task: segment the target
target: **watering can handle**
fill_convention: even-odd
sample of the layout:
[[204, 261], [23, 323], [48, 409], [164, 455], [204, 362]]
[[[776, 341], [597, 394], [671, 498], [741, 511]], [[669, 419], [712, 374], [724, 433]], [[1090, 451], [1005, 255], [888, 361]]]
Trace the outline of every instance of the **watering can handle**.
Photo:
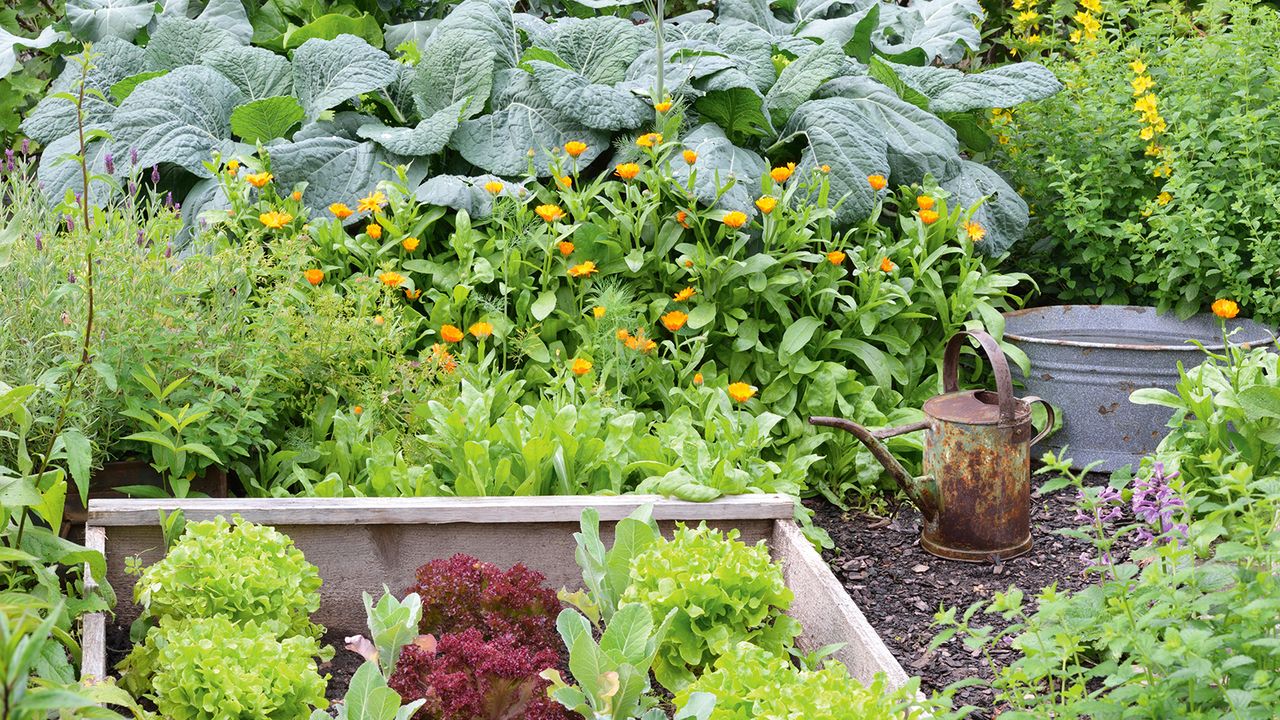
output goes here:
[[1048, 401], [1036, 396], [1026, 396], [1021, 400], [1029, 405], [1039, 403], [1044, 407], [1046, 414], [1046, 423], [1044, 429], [1031, 439], [1029, 446], [1033, 446], [1040, 441], [1053, 430], [1055, 423], [1055, 411], [1052, 405]]
[[958, 370], [960, 350], [963, 346], [963, 337], [968, 336], [977, 341], [982, 348], [992, 367], [996, 382], [1001, 426], [1013, 426], [1016, 422], [1017, 399], [1013, 395], [1013, 385], [1006, 357], [995, 339], [986, 332], [978, 330], [958, 332], [950, 338], [945, 350], [943, 370], [944, 392], [950, 393], [958, 390]]

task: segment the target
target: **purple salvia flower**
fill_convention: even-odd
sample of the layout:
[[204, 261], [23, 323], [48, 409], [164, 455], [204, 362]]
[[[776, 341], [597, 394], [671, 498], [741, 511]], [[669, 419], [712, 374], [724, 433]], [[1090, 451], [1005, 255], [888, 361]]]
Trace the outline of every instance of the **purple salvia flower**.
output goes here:
[[132, 180], [130, 180], [127, 185], [127, 192], [128, 196], [132, 197], [136, 195], [137, 191], [137, 187], [136, 183]]
[[42, 238], [43, 236], [41, 232], [37, 231], [34, 234], [34, 241], [37, 251], [43, 251], [43, 247]]
[[1186, 525], [1182, 523], [1174, 523], [1173, 519], [1176, 512], [1185, 507], [1184, 501], [1168, 483], [1180, 474], [1176, 472], [1166, 475], [1163, 463], [1156, 462], [1149, 478], [1139, 479], [1135, 485], [1131, 502], [1134, 515], [1149, 526], [1140, 528], [1135, 532], [1135, 538], [1145, 544], [1149, 544], [1157, 537], [1176, 536], [1185, 537]]
[[138, 152], [136, 148], [131, 147], [129, 152], [130, 160], [132, 166], [136, 166], [138, 163]]
[[115, 175], [115, 165], [114, 158], [111, 152], [107, 151], [104, 157], [104, 166], [108, 175]]
[[158, 183], [160, 179], [160, 174], [159, 170], [158, 165], [153, 165], [150, 176], [152, 184]]
[[172, 257], [173, 249], [172, 241], [166, 244], [166, 249], [164, 255], [166, 259]]

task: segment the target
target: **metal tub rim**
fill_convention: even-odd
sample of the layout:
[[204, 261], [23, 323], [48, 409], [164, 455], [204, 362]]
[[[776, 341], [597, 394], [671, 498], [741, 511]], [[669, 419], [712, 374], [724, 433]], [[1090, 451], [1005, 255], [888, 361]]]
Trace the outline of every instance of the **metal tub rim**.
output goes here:
[[[1023, 335], [1008, 330], [1008, 321], [1039, 314], [1055, 313], [1060, 316], [1066, 316], [1070, 311], [1079, 309], [1092, 310], [1110, 309], [1131, 311], [1137, 314], [1158, 313], [1156, 308], [1148, 306], [1086, 304], [1082, 305], [1067, 304], [1032, 307], [1003, 313], [1007, 327], [1002, 337], [1007, 341], [1041, 345], [1148, 352], [1176, 352], [1195, 351], [1201, 349], [1190, 342], [1172, 345], [1112, 343]], [[1268, 327], [1250, 319], [1241, 318], [1235, 322], [1238, 327], [1248, 331], [1265, 333], [1265, 337], [1253, 338], [1232, 344], [1247, 348], [1276, 342], [1277, 334]], [[1220, 340], [1202, 343], [1205, 350], [1216, 351], [1226, 350], [1224, 343]]]

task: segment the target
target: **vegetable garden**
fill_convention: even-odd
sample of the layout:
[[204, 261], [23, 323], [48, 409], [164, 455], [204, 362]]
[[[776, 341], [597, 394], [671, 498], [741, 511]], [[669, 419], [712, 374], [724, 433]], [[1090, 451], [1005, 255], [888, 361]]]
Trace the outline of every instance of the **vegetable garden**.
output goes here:
[[1280, 254], [1275, 245], [1277, 9], [1252, 0], [1186, 3], [1020, 0], [721, 0], [705, 3], [610, 0], [17, 0], [0, 18], [0, 574], [0, 704], [5, 718], [316, 719], [384, 720], [874, 718], [1273, 718], [1280, 704], [1275, 637], [1280, 378], [1275, 330]]

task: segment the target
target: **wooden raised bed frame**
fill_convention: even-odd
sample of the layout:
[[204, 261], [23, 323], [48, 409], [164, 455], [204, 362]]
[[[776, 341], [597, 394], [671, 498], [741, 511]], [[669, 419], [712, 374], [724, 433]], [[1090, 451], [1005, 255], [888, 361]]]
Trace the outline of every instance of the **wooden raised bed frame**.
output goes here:
[[[734, 496], [707, 503], [685, 502], [653, 496], [612, 496], [489, 498], [230, 499], [90, 500], [86, 528], [86, 545], [106, 555], [107, 579], [118, 595], [117, 620], [127, 625], [141, 610], [132, 602], [134, 578], [124, 573], [125, 558], [137, 555], [148, 565], [163, 556], [158, 510], [183, 510], [189, 522], [237, 514], [250, 521], [273, 526], [289, 536], [322, 575], [321, 606], [312, 621], [348, 635], [366, 632], [362, 592], [379, 596], [385, 583], [396, 594], [411, 584], [416, 568], [430, 560], [463, 552], [505, 568], [519, 562], [545, 575], [550, 588], [581, 588], [581, 574], [573, 556], [581, 511], [594, 506], [601, 516], [601, 537], [610, 545], [614, 524], [644, 503], [654, 503], [653, 516], [668, 534], [676, 521], [738, 529], [744, 543], [765, 539], [795, 596], [789, 615], [804, 624], [799, 646], [806, 652], [833, 643], [845, 643], [833, 656], [844, 663], [854, 677], [866, 683], [882, 672], [894, 688], [906, 682], [906, 673], [793, 521], [794, 501], [785, 495]], [[86, 679], [106, 676], [105, 614], [86, 615], [83, 624], [82, 676]]]

